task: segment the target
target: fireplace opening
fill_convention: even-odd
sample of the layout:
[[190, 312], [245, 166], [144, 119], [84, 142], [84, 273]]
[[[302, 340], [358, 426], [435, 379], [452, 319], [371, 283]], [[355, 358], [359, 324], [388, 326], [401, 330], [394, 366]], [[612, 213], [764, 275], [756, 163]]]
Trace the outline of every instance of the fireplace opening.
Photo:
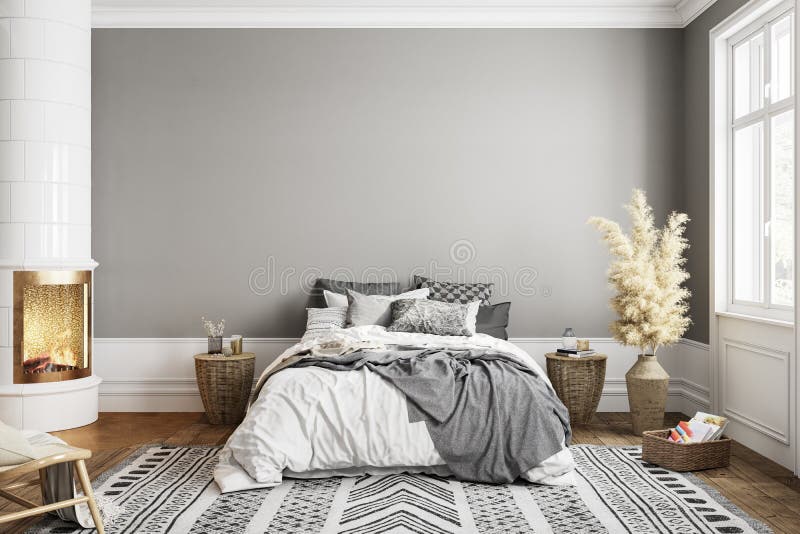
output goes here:
[[14, 383], [50, 382], [91, 376], [91, 271], [15, 271], [14, 279]]

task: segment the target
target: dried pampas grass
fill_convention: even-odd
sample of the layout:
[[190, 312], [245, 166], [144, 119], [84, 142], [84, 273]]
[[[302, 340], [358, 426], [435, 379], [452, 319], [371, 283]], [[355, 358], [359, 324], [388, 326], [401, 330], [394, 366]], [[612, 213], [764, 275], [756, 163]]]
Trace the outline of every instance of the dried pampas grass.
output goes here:
[[666, 225], [661, 229], [656, 228], [652, 209], [647, 203], [645, 192], [634, 188], [631, 201], [626, 207], [632, 221], [631, 235], [625, 235], [618, 223], [599, 217], [591, 217], [588, 222], [598, 228], [614, 257], [608, 272], [608, 280], [618, 293], [610, 300], [611, 307], [619, 317], [609, 326], [613, 337], [623, 345], [639, 347], [643, 354], [655, 354], [660, 346], [669, 345], [679, 341], [691, 323], [687, 315], [689, 309], [687, 301], [691, 293], [682, 284], [690, 277], [684, 268], [685, 261], [684, 252], [689, 246], [684, 234], [689, 219], [686, 214], [673, 212], [669, 215]]

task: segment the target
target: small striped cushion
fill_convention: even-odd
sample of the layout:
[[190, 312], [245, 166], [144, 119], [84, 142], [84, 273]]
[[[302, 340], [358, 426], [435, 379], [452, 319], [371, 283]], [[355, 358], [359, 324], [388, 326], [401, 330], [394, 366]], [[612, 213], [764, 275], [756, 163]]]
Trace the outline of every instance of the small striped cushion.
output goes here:
[[333, 329], [344, 327], [348, 308], [345, 306], [343, 307], [315, 308], [307, 308], [308, 315], [307, 322], [306, 333], [316, 333], [329, 331]]

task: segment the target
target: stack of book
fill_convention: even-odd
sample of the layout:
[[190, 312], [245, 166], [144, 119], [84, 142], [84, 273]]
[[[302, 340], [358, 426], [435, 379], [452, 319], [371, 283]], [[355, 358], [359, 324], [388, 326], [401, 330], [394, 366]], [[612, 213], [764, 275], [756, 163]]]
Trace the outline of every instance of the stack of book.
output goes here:
[[585, 350], [559, 348], [556, 352], [560, 355], [578, 358], [590, 356], [596, 353], [593, 349]]
[[720, 438], [728, 422], [725, 417], [709, 414], [702, 412], [697, 412], [695, 416], [688, 421], [681, 421], [675, 428], [671, 430], [668, 440], [678, 443], [696, 443], [716, 440]]

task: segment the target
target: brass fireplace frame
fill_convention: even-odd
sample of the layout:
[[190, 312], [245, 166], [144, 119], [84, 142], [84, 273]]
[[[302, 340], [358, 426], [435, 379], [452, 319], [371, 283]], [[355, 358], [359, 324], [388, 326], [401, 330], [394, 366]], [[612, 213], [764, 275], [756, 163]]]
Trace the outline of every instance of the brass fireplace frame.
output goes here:
[[[53, 382], [82, 378], [92, 375], [92, 271], [64, 271], [13, 271], [13, 295], [14, 299], [13, 324], [14, 335], [13, 348], [13, 380], [15, 384]], [[33, 285], [61, 285], [64, 284], [85, 284], [86, 293], [86, 341], [85, 346], [87, 364], [85, 368], [63, 371], [57, 371], [27, 374], [23, 372], [23, 362], [24, 358], [22, 345], [24, 328], [23, 300], [25, 287]]]

